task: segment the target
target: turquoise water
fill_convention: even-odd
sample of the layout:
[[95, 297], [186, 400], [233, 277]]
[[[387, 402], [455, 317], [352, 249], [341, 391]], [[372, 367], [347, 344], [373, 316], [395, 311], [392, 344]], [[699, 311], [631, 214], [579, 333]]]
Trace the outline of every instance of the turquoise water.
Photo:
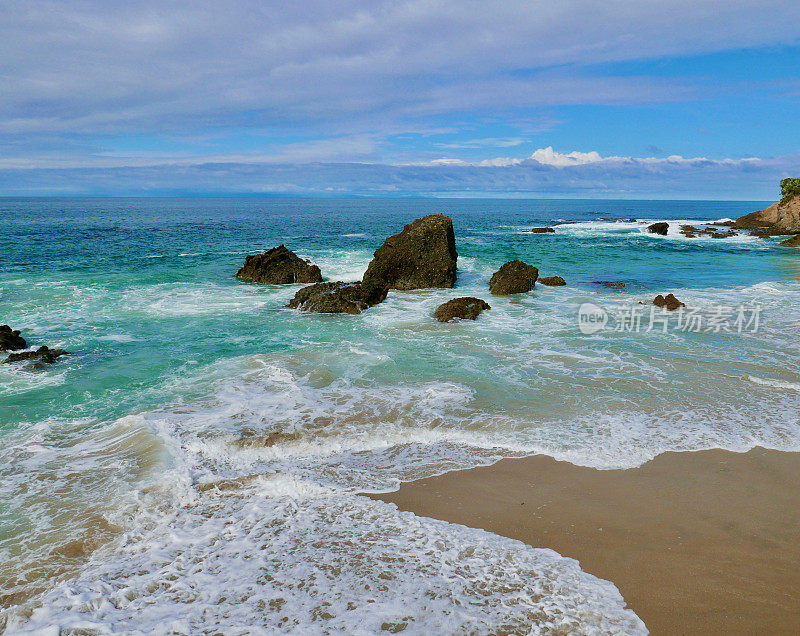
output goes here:
[[[688, 239], [676, 233], [680, 221], [700, 223], [738, 216], [765, 206], [750, 202], [295, 199], [0, 199], [5, 231], [0, 239], [0, 321], [22, 331], [31, 346], [61, 346], [74, 354], [46, 371], [0, 364], [0, 605], [8, 631], [90, 623], [102, 631], [152, 631], [169, 619], [177, 632], [253, 627], [269, 631], [379, 630], [383, 623], [406, 623], [407, 632], [546, 628], [594, 625], [600, 633], [643, 629], [613, 586], [582, 572], [574, 561], [485, 533], [414, 517], [357, 495], [358, 491], [391, 489], [400, 481], [534, 452], [601, 468], [633, 467], [666, 450], [776, 448], [800, 450], [796, 341], [800, 327], [800, 255], [771, 238]], [[245, 285], [232, 277], [246, 255], [281, 243], [319, 265], [326, 280], [357, 280], [383, 239], [417, 217], [438, 211], [453, 217], [460, 261], [456, 289], [391, 292], [386, 302], [358, 316], [303, 315], [284, 307], [298, 288]], [[580, 333], [577, 308], [589, 301], [613, 313], [669, 292], [709, 317], [718, 307], [759, 306], [758, 330]], [[491, 298], [486, 285], [500, 264], [516, 257], [538, 266], [542, 275], [562, 275], [569, 285], [509, 298]], [[475, 322], [440, 325], [431, 316], [438, 304], [458, 295], [480, 295], [493, 306]], [[644, 227], [657, 219], [672, 223], [667, 238], [646, 233]], [[524, 228], [557, 223], [555, 235], [525, 235]], [[453, 589], [454, 571], [484, 586]], [[622, 291], [597, 286], [594, 280], [623, 281]]]

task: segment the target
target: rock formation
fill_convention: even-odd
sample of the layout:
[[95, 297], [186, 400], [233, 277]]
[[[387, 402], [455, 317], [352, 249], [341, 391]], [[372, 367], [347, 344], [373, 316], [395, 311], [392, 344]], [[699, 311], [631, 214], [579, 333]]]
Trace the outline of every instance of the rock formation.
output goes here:
[[303, 311], [322, 313], [337, 313], [358, 314], [370, 307], [383, 301], [388, 291], [386, 287], [378, 288], [366, 285], [360, 282], [325, 282], [316, 284], [300, 289], [289, 303], [287, 307], [298, 308]]
[[791, 237], [780, 242], [780, 245], [795, 247], [800, 246], [800, 234]]
[[685, 303], [681, 302], [671, 293], [665, 297], [661, 295], [656, 296], [653, 302], [657, 307], [666, 308], [669, 312], [677, 309], [680, 307], [685, 307]]
[[434, 313], [434, 317], [440, 322], [447, 322], [455, 318], [475, 320], [482, 311], [490, 309], [490, 305], [481, 299], [473, 297], [459, 297], [446, 302], [439, 306]]
[[559, 276], [552, 276], [548, 277], [539, 278], [538, 282], [546, 286], [565, 286], [566, 284], [565, 280]]
[[299, 257], [293, 252], [287, 249], [283, 244], [262, 254], [248, 255], [243, 266], [236, 272], [236, 277], [245, 281], [266, 284], [285, 284], [322, 282], [320, 268]]
[[526, 233], [542, 234], [545, 233], [555, 233], [555, 229], [551, 227], [535, 227], [528, 230], [523, 231]]
[[27, 343], [20, 335], [20, 330], [12, 330], [9, 325], [0, 325], [0, 351], [7, 351], [23, 349], [27, 348]]
[[492, 277], [489, 284], [490, 292], [494, 295], [505, 295], [529, 292], [533, 287], [538, 277], [538, 269], [519, 260], [515, 260], [505, 263]]
[[382, 246], [376, 250], [363, 279], [364, 285], [378, 289], [388, 288], [402, 290], [409, 290], [425, 288], [452, 288], [456, 280], [456, 264], [458, 255], [456, 250], [452, 219], [446, 215], [436, 214], [417, 219], [405, 227], [401, 232], [387, 238]]
[[38, 366], [39, 363], [50, 364], [55, 363], [59, 357], [69, 353], [62, 349], [51, 349], [45, 345], [35, 351], [31, 351], [19, 353], [11, 353], [3, 363], [12, 363], [31, 360], [36, 361]]
[[668, 232], [669, 224], [665, 222], [659, 222], [651, 224], [647, 228], [648, 232], [660, 235], [666, 236]]
[[744, 229], [765, 228], [772, 228], [776, 233], [793, 234], [800, 232], [800, 179], [783, 179], [781, 183], [781, 189], [782, 199], [766, 208], [743, 216], [736, 220], [734, 227]]

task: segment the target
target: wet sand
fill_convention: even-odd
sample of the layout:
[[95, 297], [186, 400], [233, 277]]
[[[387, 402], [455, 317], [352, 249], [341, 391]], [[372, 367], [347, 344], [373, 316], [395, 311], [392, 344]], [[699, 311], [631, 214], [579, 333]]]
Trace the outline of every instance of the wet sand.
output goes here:
[[580, 467], [543, 456], [504, 460], [493, 465], [404, 484], [398, 492], [374, 497], [421, 515], [484, 529], [540, 547], [547, 547], [580, 561], [583, 570], [615, 583], [630, 606], [655, 634], [800, 634], [800, 454], [756, 449], [744, 454], [717, 450], [688, 453], [666, 453], [636, 469], [604, 471]]

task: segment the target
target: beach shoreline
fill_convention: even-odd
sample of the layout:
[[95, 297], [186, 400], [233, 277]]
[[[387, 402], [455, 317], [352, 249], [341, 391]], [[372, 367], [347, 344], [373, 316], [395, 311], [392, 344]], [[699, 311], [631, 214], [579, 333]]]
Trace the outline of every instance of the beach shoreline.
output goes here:
[[599, 470], [578, 466], [542, 455], [502, 460], [495, 464], [405, 483], [395, 492], [371, 496], [417, 514], [482, 529], [577, 559], [585, 571], [613, 582], [653, 634], [800, 633], [800, 488], [800, 453], [769, 450], [758, 447], [745, 453], [716, 450], [665, 453], [639, 467], [626, 470]]

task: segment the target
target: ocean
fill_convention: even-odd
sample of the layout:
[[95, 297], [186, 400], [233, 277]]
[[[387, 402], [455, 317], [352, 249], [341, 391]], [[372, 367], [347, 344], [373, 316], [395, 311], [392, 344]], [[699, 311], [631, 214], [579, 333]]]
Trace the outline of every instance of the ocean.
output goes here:
[[[677, 228], [730, 219], [766, 206], [767, 202], [436, 199], [166, 198], [0, 199], [4, 230], [0, 237], [0, 322], [21, 330], [31, 346], [61, 347], [73, 353], [46, 370], [0, 363], [0, 629], [12, 633], [356, 633], [646, 633], [613, 584], [585, 573], [573, 559], [485, 532], [416, 516], [358, 493], [391, 491], [405, 481], [535, 453], [602, 469], [637, 467], [664, 451], [767, 448], [800, 451], [800, 374], [796, 366], [800, 313], [800, 257], [776, 239], [684, 237]], [[304, 314], [284, 308], [299, 287], [243, 284], [233, 277], [245, 256], [281, 244], [319, 265], [326, 280], [359, 280], [377, 247], [414, 219], [433, 212], [452, 216], [459, 256], [456, 288], [390, 293], [386, 301], [357, 316]], [[518, 258], [568, 282], [512, 297], [491, 297], [487, 280], [504, 262]], [[463, 295], [483, 297], [492, 307], [476, 320], [441, 324], [431, 317], [439, 303]], [[686, 311], [651, 314], [653, 296], [670, 292], [686, 304]], [[660, 219], [671, 223], [667, 237], [648, 233], [645, 226]], [[529, 234], [526, 228], [554, 224], [555, 234]], [[588, 310], [599, 317], [590, 330], [581, 320]]]

